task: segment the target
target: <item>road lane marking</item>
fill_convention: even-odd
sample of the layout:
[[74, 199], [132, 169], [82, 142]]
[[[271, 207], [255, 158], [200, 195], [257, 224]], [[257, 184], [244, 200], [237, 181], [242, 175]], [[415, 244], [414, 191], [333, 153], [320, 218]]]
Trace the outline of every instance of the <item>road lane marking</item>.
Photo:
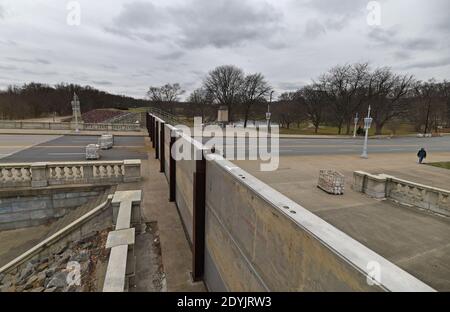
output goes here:
[[58, 156], [69, 155], [85, 155], [85, 153], [48, 153], [48, 155]]

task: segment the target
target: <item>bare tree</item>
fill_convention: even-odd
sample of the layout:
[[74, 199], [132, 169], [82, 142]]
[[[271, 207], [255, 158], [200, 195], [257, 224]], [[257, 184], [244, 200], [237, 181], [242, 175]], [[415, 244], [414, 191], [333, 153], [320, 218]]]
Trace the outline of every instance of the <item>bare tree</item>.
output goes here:
[[333, 68], [326, 74], [319, 78], [319, 83], [325, 87], [329, 97], [331, 98], [332, 106], [334, 109], [335, 117], [338, 128], [338, 133], [341, 134], [343, 126], [347, 125], [347, 133], [349, 133], [352, 120], [354, 113], [358, 110], [365, 99], [365, 93], [364, 86], [368, 77], [368, 63], [339, 66]]
[[274, 120], [277, 120], [280, 124], [280, 126], [285, 128], [290, 129], [290, 125], [295, 122], [300, 123], [307, 120], [307, 115], [304, 113], [303, 106], [299, 104], [298, 96], [296, 92], [286, 92], [281, 94], [277, 102], [272, 105], [273, 116]]
[[204, 87], [212, 96], [216, 103], [227, 106], [229, 114], [230, 121], [233, 121], [233, 106], [238, 103], [241, 89], [244, 79], [244, 73], [242, 69], [232, 65], [224, 65], [216, 68], [210, 72], [204, 82]]
[[401, 76], [393, 73], [390, 68], [378, 68], [372, 73], [370, 75], [367, 88], [367, 97], [372, 109], [372, 115], [376, 130], [376, 135], [381, 135], [384, 125], [395, 117], [405, 113], [407, 107], [403, 101], [400, 101], [409, 94], [414, 81], [413, 76], [409, 76], [405, 75]]
[[203, 120], [205, 120], [206, 114], [206, 113], [212, 102], [212, 96], [203, 88], [198, 88], [191, 93], [188, 99], [188, 100], [195, 108], [195, 110], [199, 111], [201, 116]]
[[267, 82], [264, 77], [261, 73], [247, 75], [244, 80], [241, 90], [241, 101], [243, 105], [244, 111], [244, 128], [246, 128], [252, 106], [257, 103], [265, 102], [265, 99], [272, 89]]
[[424, 134], [427, 134], [431, 127], [430, 122], [430, 118], [434, 112], [432, 112], [436, 109], [434, 100], [435, 100], [438, 94], [438, 88], [435, 79], [431, 79], [425, 82], [421, 81], [417, 82], [414, 87], [414, 94], [418, 101], [419, 105], [419, 114], [424, 117]]
[[328, 94], [327, 93], [322, 85], [315, 83], [315, 84], [303, 87], [298, 93], [298, 99], [305, 107], [308, 118], [314, 126], [315, 130], [315, 134], [317, 135], [320, 124], [323, 122], [325, 110], [328, 108], [330, 103]]
[[181, 88], [180, 83], [176, 83], [172, 84], [168, 83], [160, 87], [151, 86], [147, 94], [148, 98], [153, 102], [160, 104], [165, 102], [170, 103], [178, 101], [180, 96], [186, 91]]

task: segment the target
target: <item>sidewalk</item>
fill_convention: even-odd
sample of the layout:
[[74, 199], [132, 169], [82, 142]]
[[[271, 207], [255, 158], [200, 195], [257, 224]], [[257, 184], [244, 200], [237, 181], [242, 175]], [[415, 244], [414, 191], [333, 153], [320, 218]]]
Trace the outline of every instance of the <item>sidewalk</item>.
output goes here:
[[196, 283], [192, 283], [191, 275], [192, 267], [192, 255], [190, 246], [186, 238], [184, 230], [175, 203], [169, 202], [169, 187], [165, 175], [159, 172], [160, 166], [159, 161], [154, 158], [155, 153], [148, 136], [145, 140], [146, 149], [148, 152], [148, 160], [142, 161], [141, 169], [142, 181], [138, 183], [125, 183], [119, 185], [118, 190], [133, 190], [141, 187], [143, 195], [142, 210], [144, 222], [157, 222], [160, 240], [163, 268], [166, 279], [166, 290], [173, 292], [199, 292], [206, 291], [204, 284], [202, 282]]
[[[43, 130], [37, 129], [0, 129], [0, 135], [5, 134], [16, 134], [29, 135], [66, 135], [89, 136], [99, 136], [103, 133], [108, 131], [79, 131], [78, 133], [73, 130], [51, 130], [41, 129]], [[111, 131], [111, 133], [116, 136], [147, 136], [147, 132], [143, 129], [140, 131]]]

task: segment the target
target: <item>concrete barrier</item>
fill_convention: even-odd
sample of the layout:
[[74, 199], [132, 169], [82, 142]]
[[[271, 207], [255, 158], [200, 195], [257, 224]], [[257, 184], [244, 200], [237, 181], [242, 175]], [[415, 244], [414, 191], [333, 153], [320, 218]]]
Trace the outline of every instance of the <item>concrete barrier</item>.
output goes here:
[[[192, 153], [202, 153], [206, 159], [202, 165], [202, 160], [177, 160], [176, 165], [176, 203], [193, 250], [193, 278], [202, 278], [209, 290], [214, 291], [434, 291], [430, 287], [291, 200], [260, 181], [219, 155], [206, 155], [202, 144], [182, 134], [178, 139], [192, 148]], [[202, 184], [202, 175], [206, 180]]]
[[30, 163], [16, 163], [0, 164], [0, 188], [32, 187], [37, 188], [56, 185], [85, 184], [112, 184], [124, 182], [135, 182], [141, 180], [141, 160], [125, 160], [124, 161], [72, 162], [52, 162]]
[[386, 198], [408, 205], [446, 216], [450, 216], [450, 191], [404, 180], [386, 174], [374, 175], [361, 171], [354, 172], [353, 189], [375, 198], [382, 199]]

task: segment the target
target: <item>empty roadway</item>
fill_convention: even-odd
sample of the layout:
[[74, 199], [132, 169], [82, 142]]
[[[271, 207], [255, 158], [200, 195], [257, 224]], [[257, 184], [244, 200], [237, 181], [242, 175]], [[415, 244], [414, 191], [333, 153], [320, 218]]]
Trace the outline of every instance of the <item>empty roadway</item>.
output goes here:
[[[0, 135], [0, 147], [2, 147], [5, 154], [1, 161], [3, 163], [39, 162], [46, 161], [81, 161], [85, 160], [85, 145], [97, 143], [99, 136], [79, 136], [69, 135], [65, 136], [25, 135], [18, 136], [4, 135]], [[101, 156], [101, 160], [147, 159], [147, 155], [145, 150], [143, 137], [129, 136], [117, 136], [114, 138], [115, 142], [113, 149], [100, 151]], [[39, 143], [35, 145], [31, 145], [29, 141]], [[17, 139], [21, 136], [21, 140]]]

